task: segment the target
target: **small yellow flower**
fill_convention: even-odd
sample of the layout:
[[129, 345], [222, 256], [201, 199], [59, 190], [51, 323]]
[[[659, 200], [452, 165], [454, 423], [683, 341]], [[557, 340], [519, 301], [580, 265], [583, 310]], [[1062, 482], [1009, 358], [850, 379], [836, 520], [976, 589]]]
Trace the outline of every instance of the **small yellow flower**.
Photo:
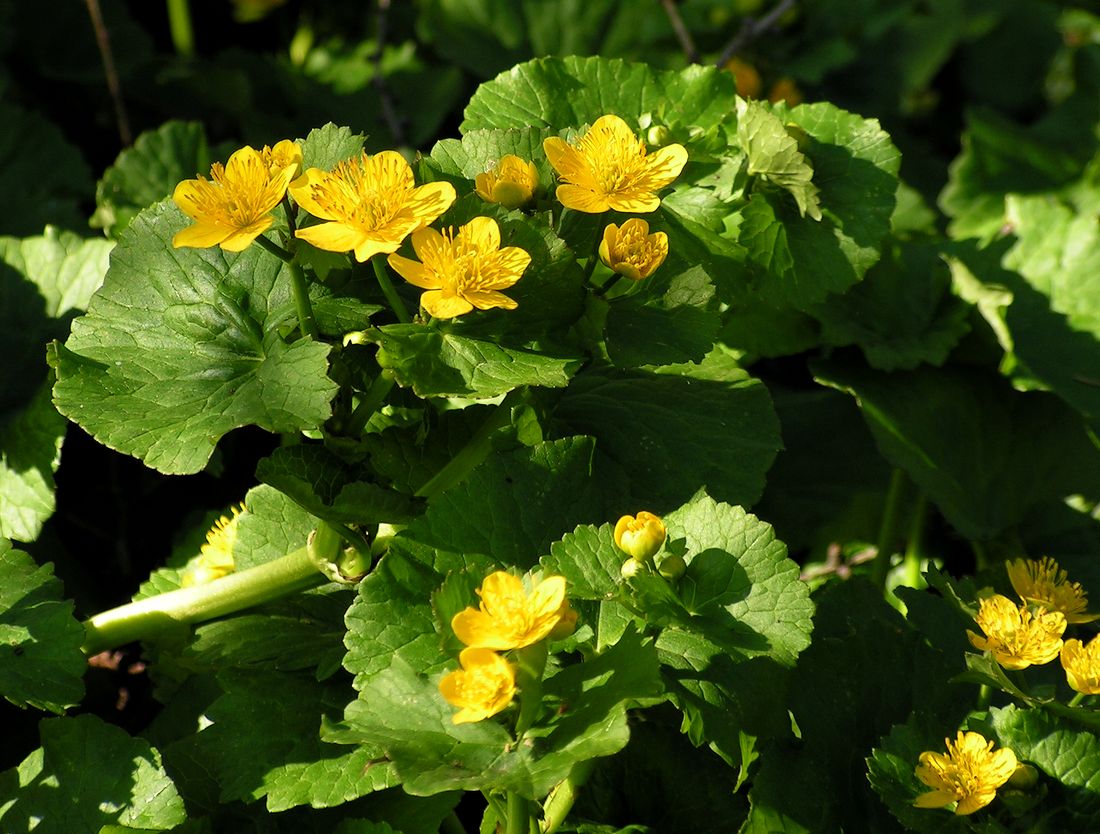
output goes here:
[[172, 241], [174, 248], [189, 247], [205, 248], [219, 245], [223, 250], [237, 252], [245, 249], [274, 222], [271, 212], [282, 199], [296, 170], [296, 166], [289, 163], [281, 167], [273, 167], [269, 162], [272, 152], [267, 147], [261, 153], [247, 146], [233, 153], [224, 167], [218, 162], [211, 167], [211, 180], [200, 177], [178, 183], [173, 194], [174, 203], [196, 223], [176, 233]]
[[438, 318], [451, 318], [468, 312], [475, 308], [484, 310], [496, 307], [515, 309], [518, 303], [499, 291], [515, 285], [531, 261], [530, 254], [518, 247], [500, 248], [501, 239], [498, 225], [491, 217], [476, 217], [455, 232], [453, 227], [441, 233], [429, 227], [413, 233], [412, 244], [420, 262], [392, 253], [388, 259], [389, 265], [410, 284], [429, 290], [421, 295], [421, 306], [430, 314]]
[[1006, 564], [1006, 569], [1013, 588], [1021, 598], [1030, 604], [1052, 611], [1064, 613], [1067, 623], [1078, 623], [1089, 622], [1100, 618], [1100, 614], [1087, 614], [1088, 601], [1086, 593], [1078, 582], [1068, 582], [1067, 573], [1050, 556], [1037, 560], [1018, 559]]
[[497, 714], [510, 704], [516, 692], [514, 672], [509, 662], [492, 650], [482, 648], [468, 647], [461, 652], [459, 658], [462, 669], [450, 672], [440, 680], [439, 687], [442, 695], [449, 703], [461, 709], [451, 718], [454, 724], [476, 722]]
[[789, 107], [795, 107], [803, 101], [803, 95], [801, 91], [793, 80], [789, 78], [783, 77], [778, 80], [773, 84], [768, 93], [768, 98], [769, 102], [776, 103], [781, 101], [786, 103]]
[[532, 198], [539, 183], [538, 171], [533, 163], [511, 154], [504, 156], [492, 170], [477, 175], [475, 179], [475, 192], [486, 201], [499, 204], [509, 209], [517, 209], [529, 202]]
[[1051, 661], [1058, 655], [1062, 645], [1062, 635], [1066, 627], [1066, 619], [1061, 612], [1050, 612], [1040, 609], [1033, 613], [1024, 605], [1018, 606], [1011, 600], [999, 594], [982, 600], [976, 621], [985, 633], [984, 638], [972, 632], [967, 632], [971, 643], [981, 651], [990, 651], [997, 662], [1006, 669], [1021, 669], [1031, 665], [1040, 665]]
[[997, 789], [1006, 783], [1016, 770], [1018, 758], [1010, 748], [993, 751], [994, 743], [986, 740], [980, 733], [959, 731], [955, 743], [945, 738], [946, 754], [927, 751], [921, 753], [915, 774], [918, 779], [933, 790], [917, 797], [913, 804], [921, 808], [941, 808], [957, 801], [954, 813], [958, 815], [970, 814], [989, 804], [995, 796]]
[[649, 233], [649, 225], [644, 219], [630, 218], [619, 227], [614, 224], [607, 224], [599, 250], [599, 256], [602, 262], [615, 272], [635, 281], [646, 278], [663, 263], [668, 253], [668, 238], [664, 232]]
[[1079, 639], [1069, 639], [1064, 642], [1061, 651], [1061, 663], [1066, 672], [1069, 686], [1076, 691], [1088, 695], [1100, 694], [1100, 636], [1096, 636], [1086, 646]]
[[229, 516], [221, 516], [207, 533], [206, 540], [200, 549], [200, 554], [190, 563], [183, 573], [181, 583], [184, 588], [205, 584], [235, 571], [235, 562], [233, 551], [237, 536], [240, 515], [244, 510], [244, 505], [240, 504], [232, 508]]
[[456, 192], [450, 183], [437, 182], [416, 187], [411, 167], [396, 151], [384, 151], [373, 156], [365, 153], [339, 163], [331, 173], [312, 167], [291, 184], [289, 189], [293, 199], [309, 213], [328, 222], [297, 230], [295, 235], [324, 250], [339, 252], [353, 251], [357, 260], [363, 263], [375, 254], [395, 252], [407, 236], [437, 219], [456, 200]]
[[521, 579], [503, 571], [497, 571], [486, 577], [478, 591], [481, 601], [479, 609], [467, 608], [452, 617], [452, 628], [459, 639], [469, 647], [500, 650], [519, 649], [536, 643], [547, 637], [562, 618], [566, 581], [562, 576], [550, 576], [537, 584], [529, 596], [526, 592]]
[[288, 167], [292, 167], [292, 179], [300, 173], [303, 160], [303, 155], [301, 147], [298, 143], [290, 140], [282, 140], [273, 147], [265, 146], [261, 149], [260, 154], [271, 173]]
[[623, 515], [616, 524], [614, 531], [614, 540], [617, 547], [640, 563], [647, 562], [660, 550], [668, 534], [661, 518], [647, 511], [641, 511], [635, 516]]
[[599, 118], [574, 147], [558, 137], [549, 137], [543, 141], [544, 152], [564, 183], [556, 189], [557, 198], [565, 207], [586, 213], [601, 213], [610, 209], [627, 213], [645, 213], [655, 211], [661, 203], [657, 192], [672, 183], [681, 172], [689, 156], [681, 144], [669, 144], [648, 156], [644, 144], [619, 116], [606, 115]]

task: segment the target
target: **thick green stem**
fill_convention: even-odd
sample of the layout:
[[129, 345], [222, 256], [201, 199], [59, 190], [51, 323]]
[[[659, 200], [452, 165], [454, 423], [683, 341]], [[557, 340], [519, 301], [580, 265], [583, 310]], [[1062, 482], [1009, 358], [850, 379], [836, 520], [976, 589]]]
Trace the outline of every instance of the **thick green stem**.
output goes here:
[[371, 261], [379, 285], [391, 308], [401, 323], [409, 323], [412, 319], [404, 303], [398, 294], [384, 264], [380, 259], [380, 256], [375, 256]]
[[253, 568], [222, 577], [204, 585], [179, 589], [131, 603], [98, 614], [85, 621], [86, 638], [82, 650], [89, 656], [136, 640], [149, 638], [172, 626], [202, 622], [262, 604], [325, 583], [326, 579], [313, 564], [307, 548], [304, 547], [286, 556]]
[[[603, 238], [603, 234], [606, 224], [607, 211], [605, 211], [599, 217], [597, 221], [597, 228], [595, 240], [584, 273], [584, 283], [588, 283], [595, 269], [596, 264], [599, 262], [599, 248]], [[601, 288], [604, 292], [608, 288], [608, 284]], [[612, 278], [612, 282], [616, 279]]]
[[1078, 707], [1085, 697], [1085, 693], [1077, 692], [1071, 699], [1068, 703], [1068, 707]]
[[194, 54], [194, 39], [189, 4], [189, 0], [167, 0], [167, 12], [171, 38], [177, 53], [182, 56], [189, 57]]
[[901, 469], [894, 469], [890, 480], [877, 542], [877, 551], [872, 566], [871, 579], [879, 589], [885, 588], [886, 578], [889, 571], [897, 522], [904, 490], [906, 475]]
[[371, 417], [380, 407], [395, 384], [395, 379], [392, 371], [383, 369], [374, 380], [366, 393], [355, 408], [348, 421], [345, 431], [346, 435], [353, 438], [361, 435]]
[[906, 549], [903, 559], [904, 575], [903, 582], [907, 587], [916, 588], [924, 587], [921, 575], [921, 567], [924, 529], [927, 515], [927, 500], [923, 494], [919, 494], [914, 505], [912, 519], [906, 544]]
[[508, 425], [511, 421], [511, 406], [514, 398], [521, 389], [515, 389], [499, 404], [493, 414], [482, 424], [464, 447], [441, 469], [415, 492], [415, 496], [426, 498], [441, 492], [462, 480], [466, 475], [486, 458], [491, 450], [490, 438], [494, 432]]
[[566, 819], [576, 800], [579, 789], [585, 784], [593, 768], [595, 760], [589, 759], [575, 764], [567, 778], [553, 789], [544, 804], [544, 817], [540, 830], [540, 834], [555, 834]]
[[309, 295], [308, 282], [302, 269], [294, 260], [292, 255], [274, 242], [260, 234], [255, 241], [267, 251], [280, 259], [287, 265], [291, 281], [291, 293], [295, 305], [302, 334], [313, 339], [319, 339], [319, 331], [315, 320]]
[[542, 702], [542, 680], [548, 656], [548, 647], [546, 641], [541, 641], [518, 651], [515, 656], [516, 666], [516, 683], [519, 689], [520, 707], [515, 728], [516, 737], [521, 738], [534, 722], [538, 715]]
[[984, 710], [988, 709], [992, 695], [992, 689], [990, 685], [986, 684], [980, 684], [976, 707], [979, 710]]
[[505, 834], [529, 834], [530, 824], [530, 814], [527, 800], [516, 792], [508, 791], [507, 796], [507, 813]]

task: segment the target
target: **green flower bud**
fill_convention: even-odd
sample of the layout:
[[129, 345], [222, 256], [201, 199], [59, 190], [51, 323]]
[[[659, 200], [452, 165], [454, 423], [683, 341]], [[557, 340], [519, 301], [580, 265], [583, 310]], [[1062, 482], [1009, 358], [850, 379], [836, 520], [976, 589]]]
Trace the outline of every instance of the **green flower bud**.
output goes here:
[[621, 574], [624, 579], [629, 579], [635, 576], [644, 569], [644, 564], [633, 558], [629, 558], [621, 565]]
[[624, 515], [616, 522], [614, 533], [615, 544], [621, 550], [640, 562], [648, 562], [662, 547], [666, 539], [667, 531], [660, 517], [643, 510], [635, 516]]
[[680, 578], [686, 570], [686, 562], [682, 557], [676, 554], [669, 553], [662, 558], [657, 565], [657, 570], [658, 574], [667, 580], [674, 581]]

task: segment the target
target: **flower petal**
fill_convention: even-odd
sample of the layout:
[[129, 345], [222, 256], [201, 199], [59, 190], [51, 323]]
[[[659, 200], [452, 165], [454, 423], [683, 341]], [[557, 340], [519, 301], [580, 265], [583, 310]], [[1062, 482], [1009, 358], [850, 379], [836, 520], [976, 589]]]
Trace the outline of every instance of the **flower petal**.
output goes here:
[[326, 211], [314, 197], [312, 193], [314, 184], [322, 183], [331, 175], [317, 168], [310, 168], [289, 184], [288, 190], [293, 200], [309, 214], [322, 219], [331, 220], [338, 219], [330, 212]]
[[424, 227], [433, 222], [449, 208], [455, 202], [457, 195], [452, 184], [445, 182], [434, 182], [412, 189], [407, 206], [418, 222], [414, 229]]
[[499, 227], [496, 221], [490, 217], [480, 216], [472, 219], [461, 228], [456, 238], [456, 243], [463, 243], [475, 247], [483, 252], [490, 252], [499, 249], [501, 240]]
[[485, 310], [495, 308], [514, 309], [518, 307], [517, 302], [502, 293], [490, 290], [484, 290], [480, 291], [466, 291], [464, 294], [465, 299], [478, 309]]
[[428, 271], [422, 263], [396, 254], [389, 254], [387, 261], [389, 266], [395, 270], [404, 280], [413, 285], [425, 289], [439, 289], [441, 285], [438, 277], [434, 272]]
[[[607, 196], [572, 184], [562, 184], [556, 190], [556, 195], [559, 202], [567, 208], [586, 213], [602, 213], [612, 207]], [[655, 209], [655, 204], [654, 208], [640, 209], [644, 211], [651, 211]], [[659, 199], [655, 202], [659, 206]], [[626, 209], [616, 209], [627, 211]]]
[[362, 244], [364, 237], [363, 233], [338, 222], [326, 222], [320, 224], [300, 229], [295, 232], [295, 236], [306, 241], [320, 249], [337, 252], [346, 252], [353, 249]]
[[190, 247], [201, 248], [208, 248], [219, 244], [231, 234], [232, 230], [220, 225], [197, 223], [181, 230], [173, 236], [172, 243], [174, 248]]
[[[422, 307], [433, 317], [445, 319], [465, 314], [473, 309], [473, 305], [462, 297], [457, 295], [445, 296], [442, 291], [432, 290], [422, 294], [420, 301]], [[499, 646], [496, 648], [513, 648], [508, 644], [507, 646]]]

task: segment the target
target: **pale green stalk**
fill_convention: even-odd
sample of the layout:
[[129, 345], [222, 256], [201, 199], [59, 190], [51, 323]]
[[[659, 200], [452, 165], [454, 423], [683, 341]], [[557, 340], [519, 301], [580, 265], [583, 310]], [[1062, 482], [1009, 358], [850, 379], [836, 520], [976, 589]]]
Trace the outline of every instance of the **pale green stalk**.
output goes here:
[[193, 30], [189, 5], [189, 0], [167, 0], [167, 11], [170, 33], [173, 44], [178, 54], [185, 57], [193, 56], [195, 51]]
[[884, 589], [893, 551], [892, 546], [906, 478], [905, 473], [900, 469], [895, 468], [892, 473], [885, 502], [877, 543], [877, 552], [872, 564], [871, 579], [879, 589]]
[[374, 256], [371, 261], [378, 283], [392, 310], [401, 323], [410, 323], [412, 319], [404, 303], [398, 294], [384, 264], [381, 260], [381, 256]]

